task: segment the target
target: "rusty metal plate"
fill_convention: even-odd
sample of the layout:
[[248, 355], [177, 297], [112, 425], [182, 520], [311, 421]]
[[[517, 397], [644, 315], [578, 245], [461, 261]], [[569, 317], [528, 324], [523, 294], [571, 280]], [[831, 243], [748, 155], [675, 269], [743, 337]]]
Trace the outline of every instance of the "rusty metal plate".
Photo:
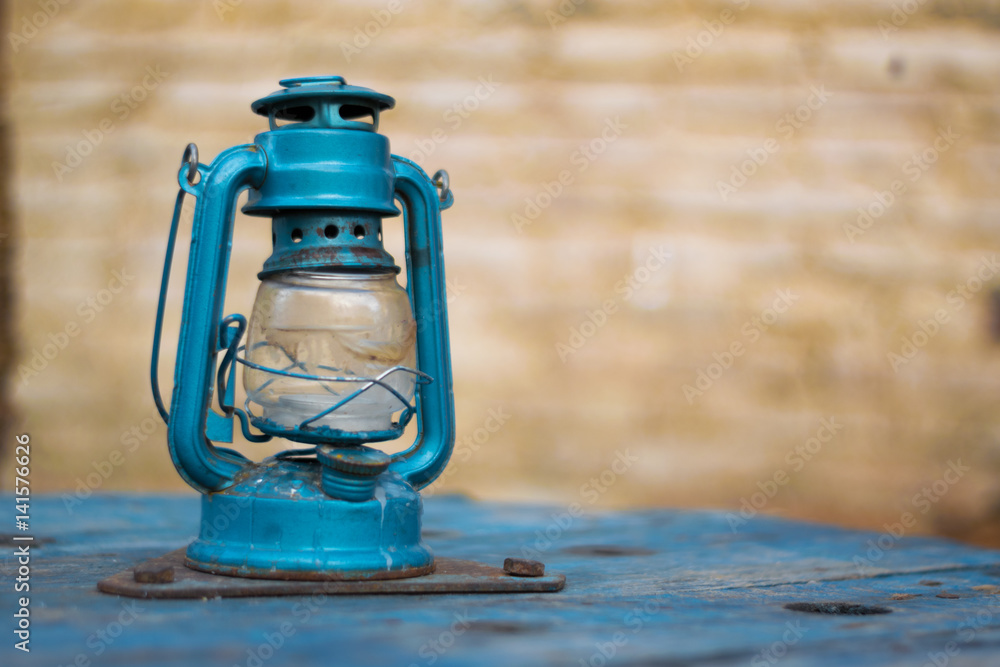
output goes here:
[[[111, 594], [137, 598], [162, 598], [175, 599], [304, 595], [439, 594], [557, 592], [565, 585], [565, 576], [551, 574], [535, 577], [511, 576], [499, 568], [471, 561], [437, 557], [435, 571], [431, 574], [404, 579], [369, 581], [286, 581], [244, 578], [211, 574], [189, 569], [184, 565], [185, 549], [180, 549], [144, 562], [135, 568], [118, 573], [99, 582], [97, 586], [100, 591]], [[135, 571], [163, 573], [173, 569], [173, 581], [162, 583], [136, 581]], [[145, 580], [168, 577], [140, 576]]]

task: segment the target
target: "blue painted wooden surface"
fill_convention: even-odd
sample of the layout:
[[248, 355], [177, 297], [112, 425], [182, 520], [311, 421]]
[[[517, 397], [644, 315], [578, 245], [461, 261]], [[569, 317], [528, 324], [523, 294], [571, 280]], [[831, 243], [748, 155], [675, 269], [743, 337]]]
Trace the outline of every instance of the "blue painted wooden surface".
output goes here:
[[[54, 540], [33, 549], [31, 590], [32, 636], [30, 656], [13, 650], [14, 636], [5, 631], [0, 665], [245, 665], [551, 665], [852, 665], [1000, 665], [1000, 597], [982, 587], [1000, 584], [1000, 554], [935, 539], [882, 537], [883, 551], [869, 551], [879, 535], [757, 516], [734, 533], [721, 512], [661, 510], [587, 514], [573, 519], [561, 508], [473, 502], [459, 497], [434, 497], [426, 501], [425, 530], [436, 553], [500, 565], [505, 557], [537, 548], [549, 571], [567, 574], [566, 590], [556, 594], [228, 599], [196, 601], [151, 601], [120, 599], [95, 592], [96, 580], [184, 545], [196, 535], [199, 506], [196, 496], [95, 495], [68, 513], [59, 497], [32, 498], [32, 535]], [[865, 616], [818, 615], [785, 610], [785, 603], [839, 601], [890, 607], [894, 613]], [[11, 547], [6, 546], [2, 560], [4, 615], [13, 607]], [[638, 550], [641, 554], [612, 556], [587, 553], [594, 544]], [[861, 573], [854, 557], [871, 558]], [[893, 594], [914, 594], [910, 600], [892, 600]], [[536, 543], [547, 530], [552, 540]]]

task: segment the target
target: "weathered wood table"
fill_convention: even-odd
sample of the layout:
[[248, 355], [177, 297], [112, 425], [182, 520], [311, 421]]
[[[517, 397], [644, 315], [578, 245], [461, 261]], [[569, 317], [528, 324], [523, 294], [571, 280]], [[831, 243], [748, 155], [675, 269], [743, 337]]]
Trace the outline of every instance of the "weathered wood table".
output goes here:
[[[825, 665], [998, 666], [1000, 657], [1000, 554], [940, 540], [865, 533], [759, 516], [733, 530], [722, 512], [659, 510], [569, 515], [564, 508], [481, 503], [458, 497], [433, 497], [426, 501], [424, 529], [437, 554], [500, 565], [507, 556], [534, 555], [568, 580], [562, 592], [521, 594], [314, 596], [188, 600], [137, 600], [98, 593], [96, 581], [189, 543], [198, 527], [199, 503], [197, 496], [94, 495], [69, 513], [58, 496], [33, 497], [30, 575], [31, 654], [15, 650], [12, 631], [6, 630], [0, 665], [70, 666], [261, 665], [605, 665]], [[10, 625], [17, 565], [9, 537], [3, 559], [5, 617]]]

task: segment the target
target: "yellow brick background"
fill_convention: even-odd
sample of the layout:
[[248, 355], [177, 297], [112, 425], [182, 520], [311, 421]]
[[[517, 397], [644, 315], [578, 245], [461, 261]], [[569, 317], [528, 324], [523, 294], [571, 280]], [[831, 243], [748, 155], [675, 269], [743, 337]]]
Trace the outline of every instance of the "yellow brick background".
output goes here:
[[[908, 511], [918, 514], [917, 532], [939, 532], [990, 543], [1000, 537], [1000, 345], [992, 296], [1000, 281], [988, 261], [1000, 247], [1000, 6], [991, 0], [656, 2], [522, 0], [229, 2], [18, 0], [5, 6], [15, 38], [5, 36], [14, 84], [9, 96], [14, 129], [23, 365], [71, 322], [80, 329], [42, 370], [15, 379], [25, 429], [33, 436], [33, 489], [72, 493], [118, 449], [124, 458], [99, 489], [186, 489], [171, 465], [146, 382], [156, 297], [180, 154], [186, 142], [197, 141], [203, 161], [267, 128], [248, 103], [273, 91], [283, 77], [335, 73], [398, 99], [381, 123], [397, 154], [414, 155], [427, 170], [449, 169], [457, 201], [444, 220], [459, 444], [454, 463], [436, 489], [487, 498], [593, 502], [594, 507], [657, 505], [736, 508], [776, 474], [788, 474], [764, 511], [876, 528]], [[248, 313], [270, 238], [266, 220], [238, 217], [227, 311]], [[169, 384], [186, 256], [180, 239], [161, 374]], [[897, 179], [907, 187], [868, 230], [852, 238], [847, 229]], [[894, 371], [888, 357], [941, 309], [948, 320]], [[744, 352], [700, 395], [689, 401], [683, 391], [736, 342]], [[971, 469], [922, 511], [913, 498], [958, 460]], [[777, 147], [737, 191], [720, 197], [719, 184], [763, 146]], [[626, 450], [639, 459], [595, 499], [587, 485]], [[831, 416], [842, 428], [807, 461], [795, 457]], [[99, 313], [85, 304], [107, 288], [115, 270], [134, 277]], [[55, 173], [87, 133], [101, 139], [73, 170]], [[546, 205], [528, 225], [516, 225], [528, 199]], [[767, 310], [784, 289], [796, 299], [773, 320]], [[501, 429], [484, 438], [490, 409], [509, 415]], [[927, 151], [933, 162], [912, 181], [912, 156]], [[566, 170], [568, 184], [550, 202], [545, 187]], [[587, 317], [610, 301], [614, 311], [592, 328]], [[165, 77], [154, 88], [137, 91], [150, 68]], [[646, 272], [653, 247], [669, 253], [669, 260]], [[949, 129], [956, 137], [946, 150], [933, 149], [936, 136]], [[563, 355], [575, 329], [592, 335]], [[621, 129], [606, 146], [598, 138], [611, 122]], [[628, 275], [643, 281], [631, 296], [622, 288]], [[581, 162], [581, 145], [602, 150]], [[257, 457], [274, 449], [243, 445]], [[134, 110], [114, 101], [132, 95]]]

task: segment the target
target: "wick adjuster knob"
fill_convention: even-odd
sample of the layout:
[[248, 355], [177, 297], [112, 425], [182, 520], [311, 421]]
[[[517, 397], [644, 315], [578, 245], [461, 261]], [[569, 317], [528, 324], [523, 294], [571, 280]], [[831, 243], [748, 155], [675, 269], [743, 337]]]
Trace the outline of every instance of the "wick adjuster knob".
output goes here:
[[325, 445], [317, 448], [317, 457], [322, 465], [322, 487], [324, 492], [331, 497], [336, 499], [357, 502], [363, 502], [373, 498], [377, 477], [386, 470], [391, 462], [391, 457], [377, 449], [362, 446], [354, 447], [337, 447]]

